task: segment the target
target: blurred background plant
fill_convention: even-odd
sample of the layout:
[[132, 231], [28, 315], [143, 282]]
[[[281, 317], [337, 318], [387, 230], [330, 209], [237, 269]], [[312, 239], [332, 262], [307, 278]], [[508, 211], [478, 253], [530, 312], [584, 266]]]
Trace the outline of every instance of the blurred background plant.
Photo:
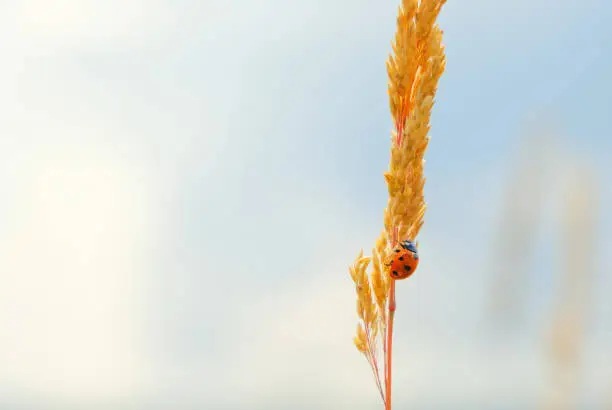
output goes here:
[[[599, 213], [600, 190], [595, 171], [583, 158], [567, 155], [561, 139], [550, 129], [532, 133], [526, 138], [522, 138], [521, 151], [515, 171], [511, 175], [500, 219], [501, 227], [492, 257], [493, 289], [490, 295], [492, 320], [513, 324], [515, 330], [524, 326], [525, 314], [529, 313], [528, 290], [538, 275], [529, 263], [538, 249], [537, 234], [544, 219], [552, 215], [541, 212], [543, 199], [547, 197], [559, 205], [555, 208], [559, 213], [552, 221], [557, 240], [555, 258], [546, 261], [553, 269], [553, 294], [548, 321], [544, 322], [544, 360], [549, 368], [550, 385], [545, 387], [541, 406], [542, 410], [562, 410], [578, 408], [580, 385], [583, 378], [581, 364], [591, 310], [594, 306], [592, 288], [596, 279], [597, 246], [600, 222]], [[543, 184], [546, 174], [555, 176], [560, 185]]]

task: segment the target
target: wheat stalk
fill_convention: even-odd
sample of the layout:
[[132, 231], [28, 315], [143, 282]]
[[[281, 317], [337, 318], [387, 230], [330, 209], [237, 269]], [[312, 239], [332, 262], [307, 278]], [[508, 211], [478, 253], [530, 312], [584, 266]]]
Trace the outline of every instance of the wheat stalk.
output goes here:
[[[377, 240], [371, 257], [364, 257], [362, 250], [349, 270], [357, 291], [357, 312], [359, 320], [354, 341], [356, 347], [367, 359], [372, 369], [379, 392], [387, 410], [391, 410], [392, 362], [392, 341], [394, 314], [396, 309], [395, 292], [395, 280], [389, 276], [386, 263], [397, 244], [406, 239], [415, 240], [423, 224], [423, 218], [426, 208], [423, 192], [425, 180], [423, 174], [424, 154], [429, 142], [430, 118], [438, 82], [445, 68], [445, 56], [442, 42], [442, 31], [435, 22], [445, 0], [403, 0], [398, 12], [396, 36], [392, 44], [393, 51], [387, 62], [389, 102], [394, 126], [392, 134], [389, 170], [384, 173], [389, 195], [388, 203], [384, 213], [384, 229]], [[380, 362], [378, 352], [379, 340], [382, 346], [384, 361]], [[371, 263], [372, 270], [368, 276], [367, 269]]]

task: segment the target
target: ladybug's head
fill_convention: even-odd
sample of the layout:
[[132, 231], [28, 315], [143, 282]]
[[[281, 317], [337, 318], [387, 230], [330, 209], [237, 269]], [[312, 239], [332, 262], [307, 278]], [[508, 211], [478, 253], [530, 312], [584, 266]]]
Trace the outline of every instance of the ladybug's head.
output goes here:
[[416, 255], [418, 255], [418, 250], [417, 250], [415, 242], [414, 242], [410, 240], [404, 240], [400, 245], [402, 248], [412, 252]]

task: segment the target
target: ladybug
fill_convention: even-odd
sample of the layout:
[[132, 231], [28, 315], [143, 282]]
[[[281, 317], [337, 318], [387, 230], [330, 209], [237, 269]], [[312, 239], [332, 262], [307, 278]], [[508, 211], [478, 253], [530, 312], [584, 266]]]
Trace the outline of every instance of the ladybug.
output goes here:
[[417, 268], [419, 260], [418, 250], [415, 243], [409, 240], [402, 241], [399, 246], [394, 249], [391, 261], [385, 266], [388, 266], [390, 276], [395, 279], [405, 279], [411, 276]]

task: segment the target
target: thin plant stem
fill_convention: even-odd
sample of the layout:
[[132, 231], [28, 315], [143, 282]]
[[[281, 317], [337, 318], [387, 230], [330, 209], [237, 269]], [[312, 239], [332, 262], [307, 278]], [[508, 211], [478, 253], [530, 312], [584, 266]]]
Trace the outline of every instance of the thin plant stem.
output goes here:
[[377, 362], [376, 357], [371, 340], [371, 334], [369, 328], [366, 327], [365, 332], [366, 330], [366, 335], [368, 342], [368, 347], [367, 354], [370, 358], [368, 360], [370, 363], [379, 392], [384, 404], [385, 402], [385, 398], [382, 387], [379, 374], [379, 370]]
[[385, 410], [391, 410], [391, 399], [392, 377], [392, 343], [394, 316], [396, 308], [395, 293], [395, 280], [391, 279], [389, 290], [388, 320], [386, 336], [386, 341], [387, 351], [385, 367], [386, 372], [385, 379], [386, 394], [385, 395]]

